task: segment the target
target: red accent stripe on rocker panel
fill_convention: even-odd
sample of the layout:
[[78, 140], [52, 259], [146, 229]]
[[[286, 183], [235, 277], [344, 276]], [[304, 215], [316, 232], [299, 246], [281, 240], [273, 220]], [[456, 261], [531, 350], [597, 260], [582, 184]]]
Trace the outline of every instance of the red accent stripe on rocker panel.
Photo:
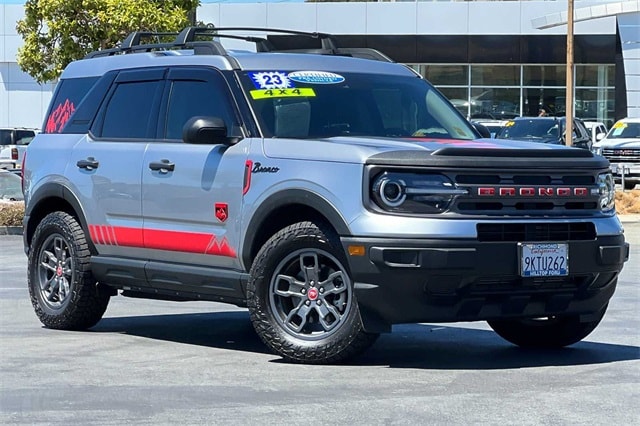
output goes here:
[[146, 248], [177, 251], [224, 256], [231, 257], [236, 257], [236, 253], [229, 245], [225, 237], [219, 242], [215, 235], [187, 232], [144, 229], [144, 240]]
[[[148, 229], [144, 230], [130, 227], [114, 227], [94, 225], [89, 225], [89, 230], [92, 240], [99, 244], [114, 244], [120, 246], [136, 247], [194, 253], [233, 257], [237, 257], [235, 250], [229, 245], [226, 236], [219, 240], [212, 234]], [[110, 235], [110, 241], [105, 239], [105, 234]]]

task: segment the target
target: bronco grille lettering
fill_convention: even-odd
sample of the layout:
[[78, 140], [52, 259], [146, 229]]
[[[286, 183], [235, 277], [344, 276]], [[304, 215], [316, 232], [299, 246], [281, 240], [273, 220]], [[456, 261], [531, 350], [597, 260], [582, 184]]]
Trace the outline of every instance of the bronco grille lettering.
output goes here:
[[529, 197], [537, 195], [541, 197], [550, 197], [554, 196], [565, 197], [572, 196], [581, 197], [585, 197], [589, 195], [589, 190], [585, 187], [568, 188], [566, 187], [557, 188], [549, 187], [541, 187], [537, 188], [533, 187], [523, 187], [518, 189], [510, 187], [499, 188], [489, 187], [481, 187], [477, 189], [477, 196], [488, 196], [513, 197], [519, 194], [520, 196]]

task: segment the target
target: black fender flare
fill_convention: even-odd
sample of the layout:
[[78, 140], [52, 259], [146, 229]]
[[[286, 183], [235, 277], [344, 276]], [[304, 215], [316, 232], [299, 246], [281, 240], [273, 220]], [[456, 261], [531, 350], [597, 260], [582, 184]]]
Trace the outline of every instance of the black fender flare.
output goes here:
[[244, 265], [248, 267], [251, 263], [251, 253], [253, 246], [253, 240], [255, 233], [251, 231], [259, 228], [272, 212], [282, 206], [290, 204], [297, 204], [307, 206], [317, 211], [326, 218], [340, 236], [350, 235], [350, 231], [346, 222], [342, 216], [330, 202], [318, 194], [306, 190], [298, 189], [289, 189], [272, 194], [264, 200], [251, 218], [247, 227], [243, 241], [242, 250], [242, 260]]
[[25, 252], [28, 252], [31, 238], [37, 224], [32, 223], [34, 209], [39, 210], [42, 204], [46, 199], [55, 198], [63, 200], [71, 206], [86, 236], [91, 252], [96, 254], [96, 249], [89, 236], [88, 227], [83, 209], [79, 201], [72, 191], [62, 184], [54, 182], [48, 182], [39, 187], [31, 196], [25, 210], [23, 239], [25, 247]]

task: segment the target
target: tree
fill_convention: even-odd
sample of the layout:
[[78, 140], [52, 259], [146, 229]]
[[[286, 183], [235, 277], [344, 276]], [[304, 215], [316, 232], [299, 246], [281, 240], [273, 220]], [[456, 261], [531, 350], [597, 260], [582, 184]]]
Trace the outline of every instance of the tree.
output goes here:
[[17, 23], [17, 30], [24, 40], [23, 46], [18, 50], [17, 61], [20, 68], [41, 83], [56, 80], [69, 62], [82, 58], [91, 51], [114, 47], [132, 31], [176, 32], [189, 24], [189, 13], [193, 14], [200, 0], [27, 0], [25, 4], [25, 17]]

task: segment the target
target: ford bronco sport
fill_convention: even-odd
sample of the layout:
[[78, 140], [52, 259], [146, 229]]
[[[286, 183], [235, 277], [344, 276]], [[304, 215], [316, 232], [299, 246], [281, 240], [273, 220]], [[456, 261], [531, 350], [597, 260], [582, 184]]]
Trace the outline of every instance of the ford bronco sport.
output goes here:
[[[614, 184], [607, 160], [583, 149], [480, 138], [479, 132], [431, 85], [412, 70], [371, 49], [339, 48], [332, 35], [279, 31], [316, 40], [320, 46], [278, 53], [273, 34], [263, 38], [233, 35], [233, 29], [185, 29], [171, 41], [145, 42], [150, 34], [132, 33], [118, 48], [95, 52], [67, 66], [56, 88], [42, 131], [29, 146], [24, 171], [25, 199], [24, 242], [28, 260], [28, 286], [36, 314], [47, 328], [87, 330], [100, 320], [112, 295], [175, 300], [207, 300], [247, 306], [256, 332], [268, 347], [290, 362], [334, 363], [356, 356], [396, 323], [422, 322], [485, 321], [504, 339], [526, 347], [561, 347], [580, 341], [596, 327], [604, 314], [629, 250], [614, 210]], [[256, 42], [257, 52], [226, 51], [217, 39], [228, 36]]]

